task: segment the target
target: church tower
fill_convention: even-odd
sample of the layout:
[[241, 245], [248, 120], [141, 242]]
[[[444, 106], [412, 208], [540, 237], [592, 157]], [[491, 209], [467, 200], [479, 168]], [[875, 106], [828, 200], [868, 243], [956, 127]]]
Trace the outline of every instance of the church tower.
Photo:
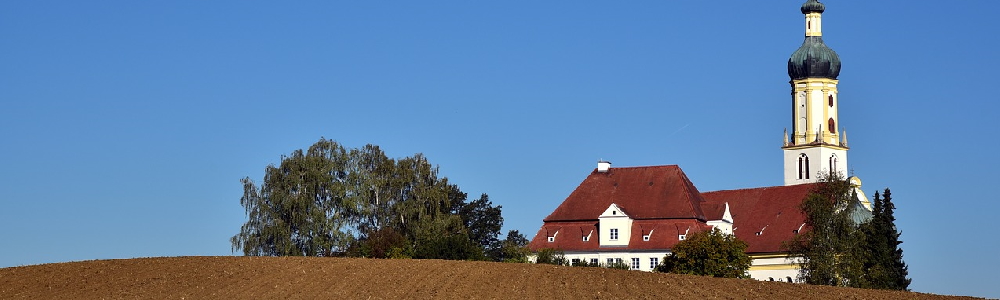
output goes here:
[[825, 10], [825, 5], [816, 0], [809, 0], [800, 7], [805, 17], [805, 39], [801, 47], [792, 54], [788, 61], [788, 74], [790, 78], [792, 105], [792, 131], [789, 135], [786, 128], [782, 149], [784, 153], [784, 185], [792, 185], [817, 182], [819, 174], [825, 174], [832, 171], [847, 177], [847, 136], [840, 127], [838, 116], [839, 97], [837, 87], [841, 64], [839, 56], [830, 48], [824, 44], [822, 37], [822, 14]]

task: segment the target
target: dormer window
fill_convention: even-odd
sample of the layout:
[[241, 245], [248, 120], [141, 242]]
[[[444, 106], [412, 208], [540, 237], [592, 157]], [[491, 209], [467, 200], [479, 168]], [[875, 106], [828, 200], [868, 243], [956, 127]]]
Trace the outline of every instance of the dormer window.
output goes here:
[[650, 239], [650, 235], [643, 235], [643, 241], [649, 241]]
[[583, 236], [582, 239], [582, 241], [586, 242], [589, 241], [589, 236]]
[[548, 242], [554, 242], [555, 238], [554, 236], [550, 236], [549, 238], [548, 236]]
[[686, 234], [682, 234], [678, 236], [679, 240], [682, 241], [686, 239]]
[[619, 233], [617, 228], [611, 228], [609, 234], [609, 240], [613, 241], [617, 241], [619, 236]]

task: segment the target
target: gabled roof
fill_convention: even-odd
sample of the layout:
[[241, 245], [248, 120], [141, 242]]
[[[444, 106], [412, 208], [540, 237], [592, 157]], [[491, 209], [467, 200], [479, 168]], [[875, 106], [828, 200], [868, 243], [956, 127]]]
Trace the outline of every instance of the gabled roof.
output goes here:
[[703, 201], [701, 194], [678, 166], [673, 165], [660, 166], [611, 168], [606, 172], [599, 172], [595, 169], [543, 222], [595, 220], [613, 203], [625, 211], [634, 219], [695, 219], [706, 220], [699, 204]]
[[805, 217], [800, 208], [802, 202], [820, 183], [766, 187], [758, 188], [707, 192], [702, 194], [708, 205], [716, 205], [728, 202], [734, 223], [734, 235], [748, 244], [747, 253], [770, 253], [783, 251], [782, 243], [792, 239], [805, 222]]

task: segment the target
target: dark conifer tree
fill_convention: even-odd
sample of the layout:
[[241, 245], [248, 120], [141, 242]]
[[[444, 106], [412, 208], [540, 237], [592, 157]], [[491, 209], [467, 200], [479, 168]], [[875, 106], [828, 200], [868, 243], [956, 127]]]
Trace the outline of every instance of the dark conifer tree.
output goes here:
[[885, 266], [888, 271], [888, 276], [885, 288], [896, 290], [907, 290], [911, 280], [908, 276], [908, 266], [903, 260], [903, 251], [899, 245], [903, 242], [899, 240], [901, 233], [896, 229], [894, 214], [895, 207], [892, 202], [890, 189], [886, 188], [883, 195], [881, 211], [873, 217], [880, 219], [882, 224], [885, 226], [882, 232], [885, 237], [888, 241], [889, 248], [886, 249], [891, 255], [889, 260]]
[[893, 213], [895, 208], [891, 201], [891, 191], [887, 188], [881, 196], [877, 191], [873, 200], [872, 219], [861, 226], [861, 230], [864, 234], [867, 257], [864, 265], [866, 270], [864, 283], [862, 287], [879, 289], [906, 290], [911, 280], [907, 278], [908, 268], [902, 258], [902, 250], [899, 246], [902, 242], [898, 240], [900, 235], [894, 223], [895, 219]]

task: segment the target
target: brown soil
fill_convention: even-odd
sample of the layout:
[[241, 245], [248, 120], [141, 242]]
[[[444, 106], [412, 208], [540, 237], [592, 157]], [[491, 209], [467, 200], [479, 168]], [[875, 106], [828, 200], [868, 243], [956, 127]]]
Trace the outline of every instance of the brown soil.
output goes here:
[[852, 289], [735, 279], [723, 279], [595, 268], [579, 268], [542, 265], [430, 260], [390, 260], [284, 257], [176, 257], [89, 261], [6, 268], [0, 269], [0, 299], [334, 299], [394, 299], [398, 298], [441, 299], [795, 299], [969, 299], [917, 293]]

